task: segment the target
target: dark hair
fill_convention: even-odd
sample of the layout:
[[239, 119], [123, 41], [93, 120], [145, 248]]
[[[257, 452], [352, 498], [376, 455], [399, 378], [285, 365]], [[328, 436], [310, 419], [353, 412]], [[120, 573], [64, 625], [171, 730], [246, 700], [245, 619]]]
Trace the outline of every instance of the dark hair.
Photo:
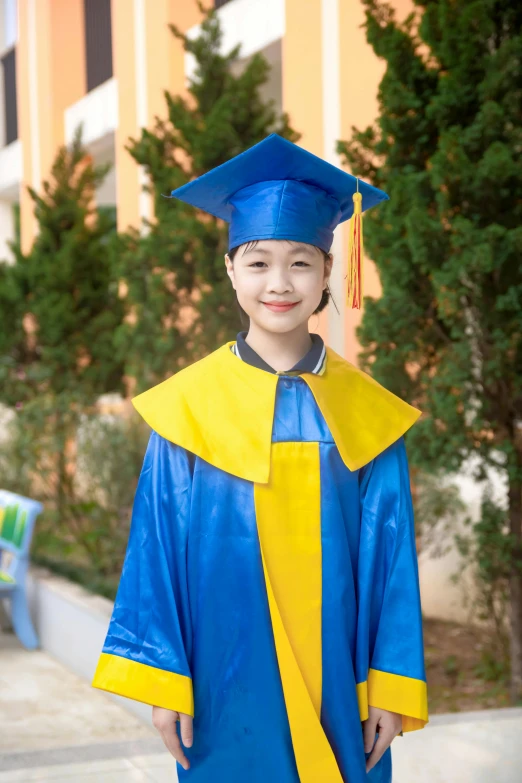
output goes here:
[[[319, 304], [312, 314], [317, 314], [326, 308], [326, 307], [332, 297], [328, 282], [326, 288], [323, 290], [321, 299]], [[250, 322], [249, 316], [240, 305], [236, 295], [236, 303], [238, 308], [241, 321], [243, 326], [248, 327]], [[235, 256], [241, 245], [239, 245], [228, 251], [229, 258], [233, 261]], [[250, 249], [256, 246], [256, 245], [259, 240], [253, 240], [246, 243], [246, 249]], [[325, 262], [328, 258], [328, 254], [320, 248], [317, 248], [323, 255]], [[282, 241], [291, 241], [289, 240], [279, 240]]]

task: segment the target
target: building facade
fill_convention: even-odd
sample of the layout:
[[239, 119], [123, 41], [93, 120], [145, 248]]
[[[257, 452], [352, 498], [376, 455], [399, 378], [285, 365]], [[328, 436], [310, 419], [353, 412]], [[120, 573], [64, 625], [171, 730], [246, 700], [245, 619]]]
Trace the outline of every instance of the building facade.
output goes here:
[[[166, 116], [163, 90], [184, 95], [194, 64], [167, 27], [170, 22], [190, 35], [197, 35], [200, 13], [195, 0], [0, 0], [0, 260], [11, 260], [7, 243], [19, 233], [24, 252], [30, 248], [37, 230], [27, 184], [38, 190], [48, 174], [59, 145], [71, 142], [78, 123], [84, 123], [83, 139], [96, 163], [111, 161], [113, 167], [97, 194], [98, 205], [115, 210], [118, 230], [141, 226], [143, 218], [153, 218], [151, 200], [142, 190], [144, 173], [125, 149], [129, 137], [138, 138], [142, 127], [152, 126], [155, 116]], [[274, 99], [278, 108], [288, 112], [293, 127], [302, 134], [300, 145], [335, 164], [341, 165], [335, 150], [337, 140], [349, 138], [352, 126], [367, 127], [377, 113], [377, 90], [384, 68], [367, 43], [363, 27], [364, 15], [360, 0], [214, 0], [223, 28], [223, 47], [227, 51], [240, 42], [244, 59], [262, 51], [272, 66], [266, 96]], [[361, 313], [344, 306], [344, 280], [347, 258], [347, 224], [338, 227], [333, 245], [334, 261], [331, 288], [339, 311], [332, 305], [311, 320], [310, 329], [320, 333], [333, 349], [356, 364], [358, 348], [355, 332]], [[445, 560], [433, 560], [423, 552], [419, 561], [424, 612], [429, 616], [466, 619], [460, 591], [452, 586], [447, 576], [458, 567], [453, 554]], [[379, 295], [379, 280], [370, 259], [365, 260], [365, 294]], [[411, 0], [393, 0], [400, 17], [411, 11]], [[471, 507], [477, 496], [471, 488], [464, 494]]]
[[[155, 115], [165, 116], [164, 90], [183, 95], [194, 64], [167, 27], [170, 22], [191, 35], [196, 35], [201, 16], [195, 0], [0, 0], [0, 259], [11, 256], [7, 243], [20, 230], [23, 250], [30, 248], [35, 232], [32, 204], [25, 185], [38, 189], [49, 171], [59, 145], [70, 142], [78, 123], [83, 122], [83, 138], [96, 162], [112, 161], [113, 167], [98, 194], [98, 204], [115, 209], [120, 231], [129, 225], [140, 226], [143, 217], [152, 218], [150, 198], [142, 192], [144, 174], [124, 148], [129, 136], [138, 137], [141, 127], [152, 125]], [[262, 51], [272, 66], [266, 95], [274, 99], [278, 108], [289, 113], [293, 127], [302, 134], [301, 145], [337, 165], [341, 165], [335, 150], [337, 140], [348, 138], [352, 124], [362, 127], [371, 122], [377, 110], [376, 95], [383, 68], [366, 41], [361, 25], [365, 18], [360, 0], [214, 0], [224, 30], [223, 45], [226, 51], [241, 42], [244, 59]], [[339, 313], [333, 305], [312, 320], [311, 328], [321, 334], [335, 350], [355, 362], [357, 353], [355, 330], [361, 314], [344, 307], [344, 281], [347, 253], [347, 225], [342, 225], [336, 233], [333, 250], [335, 258], [331, 287]], [[366, 264], [365, 292], [378, 294], [378, 279], [370, 261]], [[398, 11], [408, 11], [410, 0], [396, 0]]]

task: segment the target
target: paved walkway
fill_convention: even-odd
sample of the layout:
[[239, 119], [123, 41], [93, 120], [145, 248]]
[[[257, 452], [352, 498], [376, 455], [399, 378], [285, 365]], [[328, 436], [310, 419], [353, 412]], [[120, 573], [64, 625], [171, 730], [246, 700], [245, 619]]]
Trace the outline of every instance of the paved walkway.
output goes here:
[[522, 783], [522, 707], [439, 715], [433, 715], [425, 728], [396, 738], [392, 745], [393, 783]]
[[29, 652], [21, 647], [13, 635], [0, 633], [0, 783], [29, 781], [67, 783], [142, 783], [153, 781], [175, 783], [177, 779], [175, 762], [152, 727], [148, 727], [105, 695], [67, 670], [42, 650]]
[[[43, 651], [28, 652], [21, 648], [12, 635], [0, 633], [0, 783], [21, 783], [28, 781], [67, 783], [177, 783], [175, 761], [165, 749], [156, 732], [116, 704], [108, 697], [65, 669]], [[394, 783], [519, 783], [522, 779], [522, 708], [447, 715], [434, 715], [425, 729], [396, 738], [392, 746]]]

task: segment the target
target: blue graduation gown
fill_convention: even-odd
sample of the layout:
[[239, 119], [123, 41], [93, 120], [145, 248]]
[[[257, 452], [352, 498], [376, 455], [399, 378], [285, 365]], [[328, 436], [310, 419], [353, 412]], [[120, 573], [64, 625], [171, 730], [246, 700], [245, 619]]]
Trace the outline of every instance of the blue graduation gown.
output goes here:
[[[422, 728], [428, 720], [420, 596], [409, 475], [403, 433], [420, 414], [328, 348], [326, 379], [309, 375], [277, 377], [246, 364], [230, 353], [230, 343], [132, 401], [153, 427], [135, 496], [128, 547], [110, 624], [93, 682], [95, 687], [194, 716], [194, 746], [183, 749], [192, 764], [187, 772], [178, 764], [179, 779], [200, 783], [267, 783], [391, 783], [391, 748], [387, 749], [378, 764], [366, 775], [362, 722], [368, 717], [368, 704], [401, 713], [404, 732]], [[363, 415], [372, 420], [363, 439], [335, 415], [340, 404], [360, 429]], [[248, 397], [257, 390], [261, 398], [253, 406]]]

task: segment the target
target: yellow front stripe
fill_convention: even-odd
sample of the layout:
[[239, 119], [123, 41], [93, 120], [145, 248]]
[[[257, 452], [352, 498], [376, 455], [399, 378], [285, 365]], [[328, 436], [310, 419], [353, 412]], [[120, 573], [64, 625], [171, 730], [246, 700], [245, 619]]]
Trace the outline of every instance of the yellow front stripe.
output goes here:
[[267, 592], [278, 661], [298, 771], [301, 783], [343, 783], [335, 757], [320, 722], [322, 683], [322, 649], [321, 626], [322, 591], [321, 511], [319, 444], [314, 442], [284, 442], [272, 444], [270, 478], [268, 484], [254, 484], [255, 509]]

